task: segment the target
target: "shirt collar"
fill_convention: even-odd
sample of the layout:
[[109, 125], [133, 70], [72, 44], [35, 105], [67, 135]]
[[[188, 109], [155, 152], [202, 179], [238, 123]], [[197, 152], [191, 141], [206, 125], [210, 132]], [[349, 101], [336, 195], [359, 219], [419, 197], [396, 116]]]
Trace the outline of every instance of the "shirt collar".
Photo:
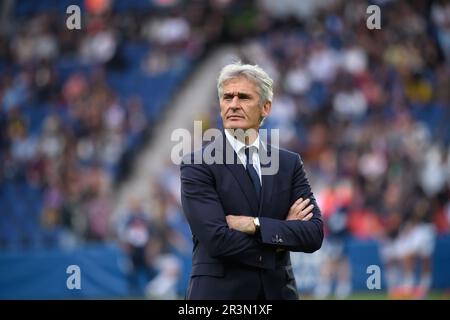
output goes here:
[[[238, 153], [244, 150], [245, 147], [247, 147], [243, 142], [237, 139], [230, 133], [229, 133], [227, 129], [224, 129], [227, 139], [232, 146], [236, 153]], [[257, 151], [259, 151], [260, 143], [260, 139], [259, 135], [258, 135], [254, 142], [250, 145], [248, 147], [251, 147], [256, 148]]]

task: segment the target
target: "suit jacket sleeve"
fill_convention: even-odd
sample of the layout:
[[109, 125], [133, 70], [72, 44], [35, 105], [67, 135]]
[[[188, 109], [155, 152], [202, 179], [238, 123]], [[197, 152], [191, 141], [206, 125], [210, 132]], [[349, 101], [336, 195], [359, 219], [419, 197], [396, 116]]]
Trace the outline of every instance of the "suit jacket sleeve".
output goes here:
[[305, 173], [302, 161], [298, 154], [294, 167], [291, 195], [291, 206], [298, 198], [311, 199], [310, 203], [314, 205], [313, 216], [309, 221], [295, 221], [297, 220], [288, 221], [264, 217], [260, 217], [260, 224], [261, 238], [263, 243], [277, 246], [277, 247], [292, 251], [311, 253], [321, 248], [323, 237], [323, 222], [320, 210], [315, 199]]
[[207, 250], [211, 257], [251, 266], [267, 269], [273, 269], [275, 266], [275, 249], [264, 245], [254, 237], [238, 231], [229, 228], [226, 221], [226, 217], [216, 190], [214, 176], [210, 170], [206, 165], [198, 164], [189, 164], [181, 163], [181, 197], [183, 209], [189, 223], [192, 233]]

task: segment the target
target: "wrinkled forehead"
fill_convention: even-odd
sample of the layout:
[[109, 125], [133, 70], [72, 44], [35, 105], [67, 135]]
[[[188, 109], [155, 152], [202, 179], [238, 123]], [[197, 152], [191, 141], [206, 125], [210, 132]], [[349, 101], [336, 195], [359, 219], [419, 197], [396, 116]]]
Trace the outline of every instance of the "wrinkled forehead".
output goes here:
[[240, 93], [255, 94], [259, 96], [259, 92], [257, 88], [256, 83], [251, 79], [250, 79], [246, 76], [242, 75], [238, 75], [238, 76], [228, 79], [227, 80], [223, 82], [223, 86], [222, 88], [223, 94], [235, 94]]

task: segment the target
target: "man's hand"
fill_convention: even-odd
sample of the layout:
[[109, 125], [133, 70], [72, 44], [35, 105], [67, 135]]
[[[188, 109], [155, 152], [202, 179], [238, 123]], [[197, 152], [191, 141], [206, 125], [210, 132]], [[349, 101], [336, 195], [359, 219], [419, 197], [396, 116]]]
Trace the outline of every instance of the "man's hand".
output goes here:
[[296, 220], [307, 221], [311, 219], [313, 215], [312, 210], [315, 206], [312, 204], [308, 206], [310, 199], [305, 199], [299, 198], [291, 207], [287, 216], [286, 220]]
[[247, 216], [243, 216], [227, 215], [226, 218], [227, 223], [229, 227], [229, 228], [246, 233], [247, 234], [251, 235], [255, 234], [256, 230], [256, 226], [255, 226], [253, 221], [254, 217]]
[[[310, 199], [305, 199], [299, 198], [291, 207], [286, 220], [296, 220], [307, 221], [311, 219], [313, 215], [312, 210], [315, 207], [312, 204], [308, 206]], [[253, 221], [254, 217], [246, 216], [227, 215], [226, 220], [229, 228], [246, 233], [252, 235], [256, 233], [256, 227]]]

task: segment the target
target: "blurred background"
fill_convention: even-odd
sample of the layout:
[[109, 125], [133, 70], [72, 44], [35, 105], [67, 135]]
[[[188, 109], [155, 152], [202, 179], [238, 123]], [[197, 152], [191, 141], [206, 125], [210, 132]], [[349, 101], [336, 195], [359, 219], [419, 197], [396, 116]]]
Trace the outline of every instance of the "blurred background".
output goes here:
[[[170, 158], [176, 144], [171, 134], [180, 127], [192, 132], [195, 120], [202, 121], [202, 130], [221, 126], [215, 82], [220, 67], [236, 59], [262, 66], [276, 82], [272, 113], [265, 123], [265, 128], [280, 128], [280, 145], [300, 153], [325, 220], [326, 238], [321, 249], [313, 254], [291, 254], [301, 299], [450, 299], [450, 3], [446, 1], [417, 1], [261, 0], [247, 1], [225, 0], [3, 0], [0, 4], [0, 299], [128, 298], [133, 299], [183, 299], [191, 267], [191, 235], [180, 205], [179, 168]], [[368, 5], [380, 6], [380, 29], [367, 29]], [[80, 7], [80, 29], [69, 28], [77, 22], [76, 10], [66, 11], [71, 4]]]

